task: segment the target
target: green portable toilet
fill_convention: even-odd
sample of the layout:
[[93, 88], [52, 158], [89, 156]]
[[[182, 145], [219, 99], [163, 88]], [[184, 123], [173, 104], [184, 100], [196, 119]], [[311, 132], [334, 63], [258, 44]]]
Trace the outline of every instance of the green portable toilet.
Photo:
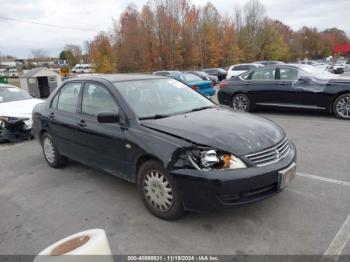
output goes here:
[[8, 84], [8, 77], [6, 76], [0, 76], [0, 84]]

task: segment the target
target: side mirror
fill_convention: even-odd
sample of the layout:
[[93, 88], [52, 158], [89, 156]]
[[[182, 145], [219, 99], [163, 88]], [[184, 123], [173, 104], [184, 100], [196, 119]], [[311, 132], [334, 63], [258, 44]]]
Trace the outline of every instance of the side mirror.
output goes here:
[[306, 76], [300, 76], [298, 80], [299, 82], [306, 83], [311, 83], [312, 81], [312, 79], [310, 77]]
[[114, 112], [102, 112], [97, 115], [97, 121], [100, 123], [118, 123], [120, 119], [119, 116], [119, 114]]
[[34, 98], [36, 98], [36, 95], [34, 93], [30, 93], [30, 97], [31, 96]]

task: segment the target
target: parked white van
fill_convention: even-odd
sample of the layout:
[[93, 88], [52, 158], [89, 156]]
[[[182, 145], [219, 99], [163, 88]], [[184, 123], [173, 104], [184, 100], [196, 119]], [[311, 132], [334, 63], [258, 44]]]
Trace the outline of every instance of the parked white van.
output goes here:
[[12, 78], [18, 78], [18, 70], [16, 69], [9, 69], [9, 77]]
[[83, 64], [77, 64], [72, 68], [72, 72], [75, 73], [82, 73], [83, 71]]

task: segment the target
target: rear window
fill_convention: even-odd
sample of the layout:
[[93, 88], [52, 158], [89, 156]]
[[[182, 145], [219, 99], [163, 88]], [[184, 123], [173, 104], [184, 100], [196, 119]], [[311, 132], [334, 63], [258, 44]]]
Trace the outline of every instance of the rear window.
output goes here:
[[0, 88], [0, 103], [3, 103], [16, 101], [23, 100], [32, 99], [32, 98], [29, 94], [22, 90], [18, 88], [13, 87], [4, 87]]
[[233, 69], [233, 71], [245, 71], [250, 70], [250, 66], [248, 65], [237, 65], [239, 66], [235, 66]]
[[190, 82], [201, 81], [202, 79], [200, 77], [193, 74], [182, 74], [181, 76], [180, 74], [180, 79], [185, 82]]
[[168, 76], [171, 74], [168, 72], [155, 72], [154, 75], [164, 76]]

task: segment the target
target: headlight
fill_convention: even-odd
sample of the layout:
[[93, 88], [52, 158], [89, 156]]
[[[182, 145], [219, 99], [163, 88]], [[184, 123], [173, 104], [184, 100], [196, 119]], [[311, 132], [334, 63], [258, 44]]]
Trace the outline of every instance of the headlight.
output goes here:
[[233, 155], [229, 153], [219, 151], [212, 149], [204, 149], [198, 148], [200, 149], [194, 149], [187, 152], [190, 161], [195, 168], [199, 170], [212, 170], [214, 169], [219, 170], [238, 169], [247, 167], [243, 161]]

